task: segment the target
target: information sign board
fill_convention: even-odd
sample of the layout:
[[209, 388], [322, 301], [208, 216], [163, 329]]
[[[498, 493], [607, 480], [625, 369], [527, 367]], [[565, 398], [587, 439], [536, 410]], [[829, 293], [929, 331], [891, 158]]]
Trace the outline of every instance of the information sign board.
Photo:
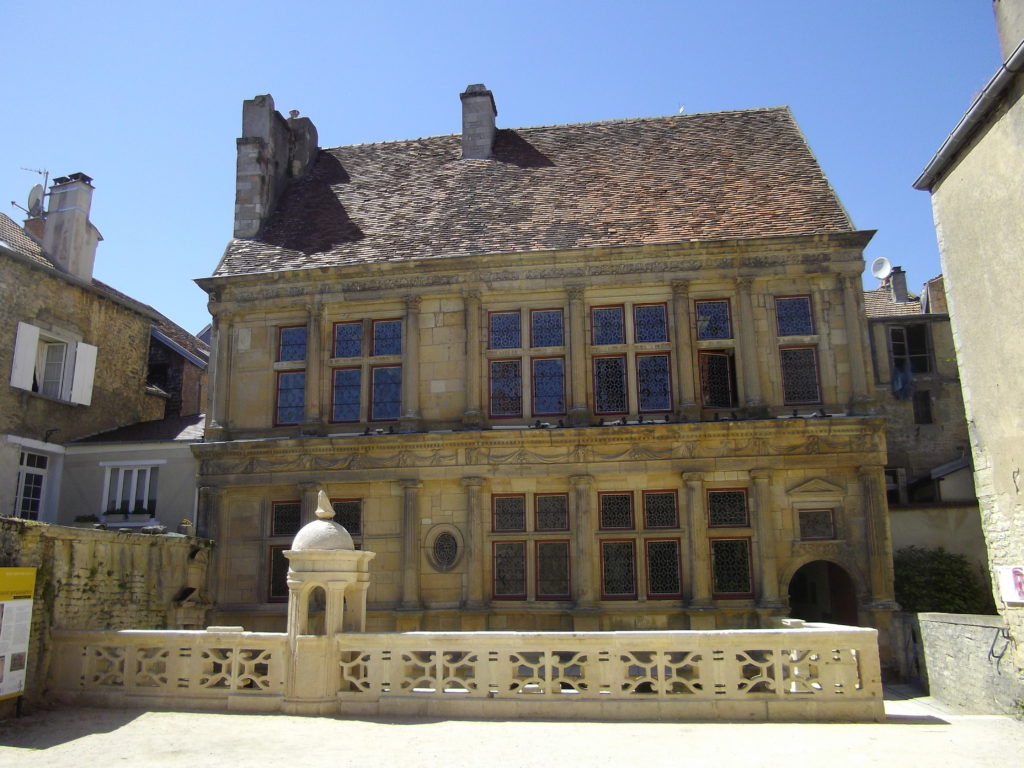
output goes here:
[[32, 612], [33, 596], [36, 574], [36, 568], [0, 568], [0, 700], [19, 696], [24, 692]]

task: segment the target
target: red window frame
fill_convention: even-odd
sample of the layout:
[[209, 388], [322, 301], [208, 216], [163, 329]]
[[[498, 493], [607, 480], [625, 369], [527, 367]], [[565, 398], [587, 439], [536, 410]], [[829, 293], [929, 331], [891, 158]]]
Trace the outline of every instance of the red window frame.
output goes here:
[[[644, 549], [644, 567], [646, 579], [645, 583], [647, 599], [653, 600], [668, 599], [680, 599], [683, 595], [682, 545], [679, 537], [653, 537], [643, 539]], [[673, 593], [652, 593], [651, 589], [650, 570], [649, 543], [668, 541], [676, 544], [676, 565], [679, 590]]]
[[[274, 587], [274, 555], [275, 551], [284, 551], [290, 549], [290, 544], [282, 545], [269, 545], [267, 551], [268, 555], [266, 572], [267, 574], [267, 602], [274, 603], [280, 603], [287, 602], [289, 597], [287, 587], [283, 594], [274, 595], [273, 591]], [[287, 568], [287, 559], [284, 560]]]
[[[709, 540], [709, 558], [711, 570], [712, 599], [748, 599], [753, 597], [755, 593], [755, 583], [752, 558], [751, 537], [716, 537]], [[714, 591], [715, 580], [714, 575], [714, 543], [724, 541], [741, 541], [746, 542], [747, 565], [750, 583], [750, 591], [741, 593], [723, 593]]]
[[275, 382], [274, 415], [274, 426], [289, 426], [302, 423], [304, 416], [304, 405], [303, 408], [303, 416], [294, 421], [279, 421], [281, 407], [280, 402], [281, 387], [280, 389], [281, 376], [288, 375], [302, 374], [304, 383], [302, 388], [305, 395], [306, 384], [307, 386], [305, 369], [298, 369], [277, 371]]
[[[655, 489], [642, 491], [643, 526], [644, 530], [670, 530], [679, 528], [679, 512], [678, 493], [676, 489]], [[648, 495], [656, 495], [671, 495], [673, 499], [675, 511], [675, 521], [674, 525], [666, 526], [651, 526], [647, 524], [646, 505], [646, 499]]]
[[[693, 319], [694, 325], [694, 338], [698, 341], [723, 341], [737, 338], [734, 320], [732, 319], [731, 300], [727, 297], [715, 298], [698, 299], [693, 301], [694, 307]], [[697, 306], [702, 303], [725, 303], [728, 315], [729, 329], [729, 335], [725, 337], [720, 337], [702, 338], [697, 325], [699, 318]]]
[[[626, 325], [625, 304], [610, 304], [608, 305], [595, 305], [590, 307], [589, 317], [591, 325], [591, 346], [610, 347], [621, 346], [628, 343], [628, 335]], [[595, 339], [596, 327], [594, 320], [594, 313], [596, 310], [609, 309], [617, 309], [622, 310], [623, 337], [623, 341], [612, 344], [598, 344]]]
[[[354, 321], [338, 321], [333, 323], [331, 341], [332, 339], [331, 356], [334, 359], [353, 359], [357, 357], [363, 357], [363, 348], [365, 339], [363, 338], [364, 328], [363, 330], [364, 321], [360, 320]], [[337, 328], [342, 325], [355, 325], [360, 327], [359, 355], [353, 356], [342, 356], [340, 357], [335, 354], [337, 350]]]
[[[631, 538], [629, 539], [600, 539], [599, 544], [600, 548], [601, 568], [600, 572], [601, 590], [602, 599], [609, 600], [636, 600], [638, 596], [636, 547], [636, 541]], [[605, 592], [605, 545], [613, 543], [626, 543], [630, 545], [632, 551], [633, 573], [633, 590], [631, 594], [609, 594]]]
[[[602, 531], [617, 531], [636, 530], [636, 521], [634, 497], [633, 491], [603, 491], [598, 493], [598, 504], [597, 508], [598, 522], [598, 528]], [[629, 496], [629, 501], [630, 523], [629, 527], [604, 527], [602, 512], [602, 498], [606, 496]]]
[[[270, 527], [268, 537], [294, 536], [302, 526], [301, 500], [280, 500], [271, 503]], [[275, 532], [275, 524], [278, 506], [283, 506], [286, 505], [295, 505], [299, 507], [299, 517], [298, 526], [295, 531], [279, 533]]]
[[[522, 358], [516, 357], [509, 358], [500, 358], [488, 360], [487, 371], [488, 377], [487, 402], [488, 416], [493, 419], [512, 419], [523, 418], [523, 371]], [[518, 413], [512, 414], [495, 414], [492, 410], [493, 393], [492, 388], [492, 367], [494, 363], [504, 363], [507, 362], [514, 362], [519, 364], [520, 385]]]
[[[669, 352], [646, 352], [635, 354], [634, 366], [635, 370], [637, 410], [638, 413], [662, 413], [671, 412], [674, 401], [674, 388], [673, 384], [671, 356]], [[642, 407], [640, 391], [641, 387], [640, 364], [640, 360], [647, 357], [662, 357], [666, 358], [667, 363], [666, 367], [668, 375], [668, 407], [661, 409], [643, 409]]]
[[[491, 589], [492, 599], [497, 600], [525, 600], [527, 597], [529, 578], [528, 555], [527, 541], [524, 539], [502, 539], [492, 541], [492, 551], [491, 556], [492, 574]], [[522, 548], [523, 565], [524, 573], [522, 593], [499, 595], [496, 588], [497, 564], [497, 559], [495, 555], [496, 546], [503, 544], [519, 544]]]
[[[566, 331], [565, 324], [565, 313], [563, 307], [552, 307], [548, 308], [539, 308], [530, 310], [529, 319], [529, 340], [531, 349], [551, 349], [564, 347]], [[534, 314], [541, 312], [557, 312], [561, 315], [562, 343], [558, 345], [539, 346], [534, 343]]]
[[400, 386], [399, 409], [398, 417], [390, 418], [374, 418], [374, 372], [379, 369], [385, 369], [392, 368], [401, 370], [403, 366], [400, 364], [381, 364], [369, 366], [369, 375], [367, 385], [369, 390], [368, 395], [368, 403], [367, 422], [397, 422], [401, 417], [402, 400], [401, 399], [401, 383]]
[[[277, 348], [275, 362], [296, 363], [305, 362], [308, 356], [308, 348], [309, 344], [307, 324], [297, 324], [295, 325], [279, 326], [277, 330]], [[283, 338], [284, 331], [297, 329], [300, 328], [306, 331], [307, 337], [304, 342], [306, 354], [300, 359], [285, 360], [282, 358]]]
[[[354, 540], [361, 540], [364, 534], [363, 498], [359, 497], [339, 497], [330, 499], [331, 508], [334, 509], [334, 505], [338, 503], [358, 503], [359, 507], [359, 531], [355, 532], [345, 527]], [[335, 516], [334, 521], [341, 523]], [[356, 548], [359, 549], [358, 542]]]
[[[571, 557], [572, 550], [571, 543], [568, 539], [542, 539], [534, 540], [534, 591], [536, 600], [546, 600], [559, 601], [572, 599], [572, 580]], [[540, 577], [541, 567], [540, 546], [560, 543], [565, 546], [566, 571], [567, 575], [566, 592], [562, 594], [549, 594], [540, 592]]]
[[[507, 350], [518, 350], [523, 349], [523, 342], [522, 311], [518, 310], [497, 310], [488, 312], [487, 349], [504, 351]], [[515, 347], [492, 347], [492, 318], [496, 315], [515, 315], [519, 317], [519, 345]]]
[[[747, 528], [751, 526], [749, 489], [742, 487], [737, 487], [733, 488], [711, 488], [705, 490], [706, 525], [710, 529], [741, 528]], [[711, 517], [711, 495], [714, 493], [722, 493], [724, 492], [733, 493], [738, 492], [742, 493], [744, 497], [744, 504], [745, 522], [741, 524], [713, 524]]]
[[[633, 340], [635, 344], [648, 344], [667, 343], [671, 341], [671, 337], [667, 304], [664, 302], [646, 302], [632, 305], [633, 325]], [[661, 307], [664, 318], [665, 338], [661, 341], [646, 341], [642, 342], [638, 340], [636, 331], [637, 325], [637, 308], [655, 306]]]
[[777, 302], [781, 299], [806, 299], [807, 301], [810, 325], [811, 329], [808, 334], [798, 334], [798, 336], [808, 335], [815, 335], [817, 330], [813, 308], [813, 300], [811, 294], [793, 294], [791, 295], [782, 295], [773, 297], [776, 304], [776, 333], [777, 337], [784, 338], [790, 337], [793, 335], [783, 335], [779, 327], [778, 323]]
[[[491, 533], [519, 533], [526, 532], [527, 528], [526, 494], [516, 493], [500, 493], [491, 495], [491, 520], [492, 524], [491, 529]], [[496, 524], [496, 514], [497, 500], [501, 498], [518, 498], [522, 500], [523, 508], [523, 519], [522, 528], [511, 529], [513, 528], [497, 529]]]
[[[797, 520], [799, 536], [799, 541], [829, 541], [837, 539], [835, 509], [828, 507], [815, 507], [817, 508], [797, 509]], [[806, 512], [827, 512], [829, 515], [829, 519], [831, 527], [831, 535], [826, 537], [812, 536], [803, 536], [801, 516]]]
[[[357, 423], [361, 421], [363, 396], [367, 388], [366, 383], [361, 375], [362, 371], [362, 366], [357, 365], [355, 366], [341, 366], [331, 368], [330, 381], [330, 423]], [[360, 394], [358, 407], [359, 407], [360, 416], [355, 419], [346, 419], [340, 420], [334, 418], [335, 408], [335, 399], [334, 401], [335, 388], [334, 384], [335, 378], [335, 373], [344, 370], [353, 370], [360, 371]], [[372, 386], [369, 388], [372, 393]], [[386, 366], [376, 366], [379, 367], [388, 367]]]
[[[530, 358], [531, 412], [535, 416], [554, 416], [566, 414], [566, 365], [564, 356], [539, 356]], [[559, 411], [541, 411], [537, 409], [536, 402], [536, 396], [537, 388], [535, 384], [536, 380], [535, 375], [535, 362], [546, 360], [560, 360], [562, 364], [562, 398], [563, 408]]]
[[[379, 318], [371, 320], [370, 349], [370, 357], [393, 357], [401, 354], [404, 347], [404, 329], [401, 317], [392, 317], [390, 318]], [[400, 349], [399, 353], [378, 354], [376, 350], [376, 334], [375, 330], [378, 323], [383, 323], [385, 322], [395, 322], [399, 323], [400, 335], [399, 339], [400, 343]]]
[[[564, 493], [536, 493], [534, 496], [534, 530], [538, 532], [543, 532], [566, 531], [570, 530], [569, 521], [569, 509], [568, 494]], [[559, 528], [541, 528], [539, 521], [539, 500], [542, 498], [549, 498], [551, 497], [559, 497], [565, 499], [566, 511], [566, 523], [565, 527]]]
[[[596, 355], [591, 358], [594, 413], [597, 415], [620, 415], [629, 413], [628, 363], [627, 355], [623, 354], [615, 354], [611, 355]], [[625, 408], [622, 410], [598, 410], [597, 385], [597, 372], [596, 374], [597, 361], [602, 359], [621, 359], [623, 362], [623, 387], [625, 394]]]
[[[782, 388], [783, 400], [783, 405], [814, 405], [822, 403], [822, 393], [819, 364], [816, 345], [784, 345], [779, 347], [780, 380], [780, 384]], [[807, 349], [811, 350], [813, 354], [816, 386], [818, 396], [816, 400], [800, 401], [785, 400], [785, 377], [784, 368], [782, 364], [782, 351], [792, 349]]]

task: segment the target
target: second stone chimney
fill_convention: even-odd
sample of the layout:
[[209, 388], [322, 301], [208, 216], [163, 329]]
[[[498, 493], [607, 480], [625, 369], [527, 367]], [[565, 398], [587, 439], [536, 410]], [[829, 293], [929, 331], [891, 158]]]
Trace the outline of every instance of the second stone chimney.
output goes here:
[[492, 156], [495, 133], [495, 119], [497, 112], [492, 93], [484, 84], [470, 84], [460, 96], [462, 104], [462, 159], [486, 159]]
[[909, 300], [907, 288], [906, 274], [901, 267], [892, 267], [891, 273], [888, 279], [893, 300], [895, 303], [904, 303]]
[[89, 220], [93, 190], [91, 183], [92, 179], [79, 172], [66, 177], [57, 177], [51, 187], [42, 244], [44, 254], [61, 270], [86, 281], [91, 281], [97, 244], [102, 238], [98, 230]]

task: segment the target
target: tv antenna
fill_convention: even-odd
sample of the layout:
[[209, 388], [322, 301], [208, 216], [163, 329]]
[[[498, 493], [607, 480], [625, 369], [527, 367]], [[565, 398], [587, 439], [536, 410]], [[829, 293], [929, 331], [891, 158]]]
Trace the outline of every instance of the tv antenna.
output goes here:
[[49, 175], [47, 170], [34, 169], [21, 167], [21, 170], [32, 172], [43, 176], [43, 183], [34, 185], [29, 192], [27, 202], [27, 208], [11, 200], [11, 204], [31, 217], [39, 217], [43, 215], [43, 202], [45, 195], [45, 190]]

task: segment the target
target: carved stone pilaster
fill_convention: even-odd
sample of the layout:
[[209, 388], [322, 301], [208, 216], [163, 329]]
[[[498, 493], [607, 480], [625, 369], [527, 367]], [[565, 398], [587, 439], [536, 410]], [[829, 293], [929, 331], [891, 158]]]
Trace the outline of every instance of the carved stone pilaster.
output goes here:
[[584, 287], [577, 285], [571, 285], [566, 288], [569, 306], [569, 345], [571, 380], [571, 402], [568, 417], [568, 424], [575, 426], [587, 425], [590, 420], [590, 411], [587, 401], [586, 382], [587, 384], [586, 355], [587, 343], [585, 331], [585, 316]]
[[483, 421], [481, 406], [482, 377], [481, 364], [481, 295], [479, 290], [471, 289], [463, 292], [464, 316], [466, 343], [465, 394], [466, 404], [462, 419], [464, 427], [468, 429], [479, 429]]
[[420, 330], [419, 317], [422, 298], [416, 294], [405, 297], [406, 314], [405, 319], [405, 337], [402, 352], [403, 357], [402, 378], [402, 396], [400, 430], [406, 432], [415, 432], [421, 430], [420, 404], [419, 400], [420, 386], [420, 369], [419, 362]]
[[703, 472], [684, 472], [681, 476], [686, 486], [686, 499], [689, 533], [689, 559], [691, 567], [690, 579], [691, 591], [690, 607], [700, 608], [710, 606], [712, 597], [710, 575], [711, 566], [704, 495]]
[[689, 293], [689, 281], [681, 280], [672, 282], [673, 300], [672, 304], [675, 330], [676, 379], [678, 388], [678, 400], [676, 406], [676, 417], [682, 419], [699, 418], [699, 408], [695, 399], [695, 372], [697, 368], [693, 350], [691, 327]]
[[484, 532], [486, 524], [486, 516], [484, 512], [482, 496], [485, 479], [481, 477], [463, 477], [461, 482], [466, 491], [467, 528], [467, 588], [464, 602], [467, 608], [482, 608], [486, 601], [485, 593], [487, 560], [484, 549]]
[[570, 521], [576, 532], [574, 558], [576, 562], [577, 576], [575, 586], [575, 602], [577, 607], [584, 608], [594, 607], [597, 599], [597, 579], [594, 566], [595, 558], [593, 549], [597, 546], [596, 535], [596, 522], [593, 507], [593, 492], [594, 478], [589, 475], [573, 475], [569, 478], [572, 488], [570, 499]]
[[419, 544], [420, 516], [419, 512], [420, 492], [423, 485], [421, 481], [414, 479], [399, 480], [399, 484], [403, 489], [402, 587], [402, 597], [401, 608], [408, 610], [419, 610], [422, 606], [419, 592], [420, 582], [420, 549]]

